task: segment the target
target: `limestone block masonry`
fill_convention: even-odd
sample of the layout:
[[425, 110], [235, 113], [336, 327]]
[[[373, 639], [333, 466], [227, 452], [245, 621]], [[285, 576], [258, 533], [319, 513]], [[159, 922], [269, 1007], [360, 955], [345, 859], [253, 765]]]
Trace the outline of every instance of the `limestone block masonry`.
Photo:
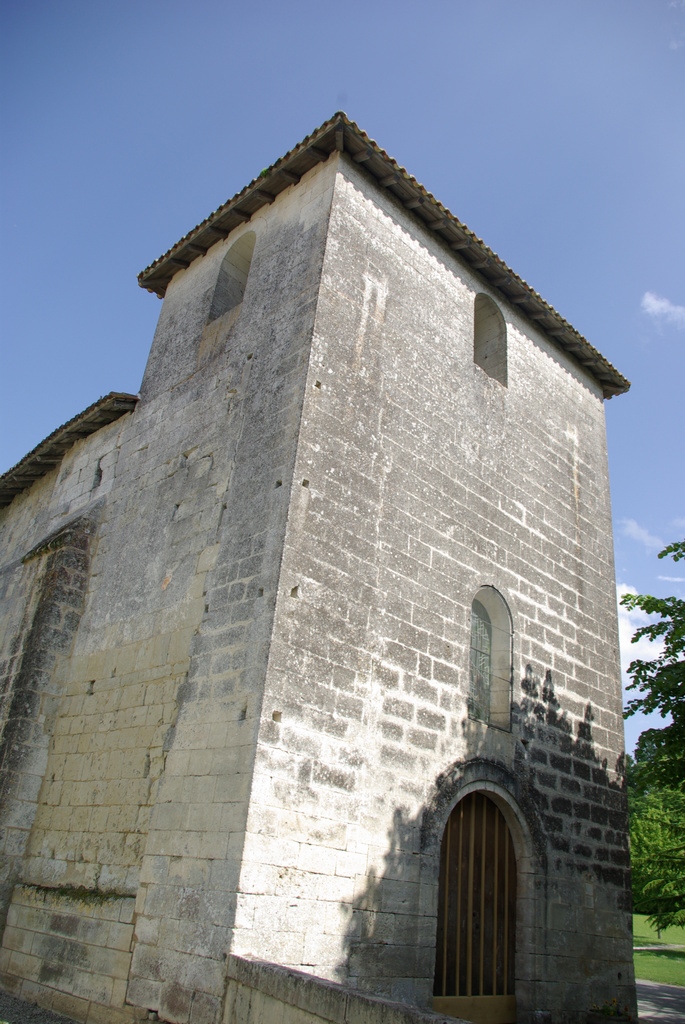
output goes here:
[[591, 1003], [615, 997], [635, 1008], [617, 624], [603, 398], [629, 386], [601, 356], [347, 118], [338, 114], [140, 276], [165, 298], [136, 407], [82, 437], [1, 509], [0, 717], [1, 984], [10, 991], [90, 1023], [155, 1019], [175, 1024], [448, 1020], [469, 1009], [470, 1019], [581, 1024]]

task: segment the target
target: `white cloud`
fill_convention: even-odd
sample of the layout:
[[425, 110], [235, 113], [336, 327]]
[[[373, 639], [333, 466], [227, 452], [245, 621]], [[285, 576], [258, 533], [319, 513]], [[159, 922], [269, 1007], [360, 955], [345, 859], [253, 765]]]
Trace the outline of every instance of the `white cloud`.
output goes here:
[[[663, 650], [663, 641], [652, 642], [642, 637], [635, 645], [631, 643], [632, 636], [639, 627], [654, 619], [639, 609], [629, 610], [619, 604], [618, 611], [620, 654], [624, 693], [624, 704], [639, 694], [633, 690], [625, 692], [632, 679], [626, 674], [629, 664], [636, 659], [651, 660], [657, 657]], [[648, 728], [662, 728], [671, 722], [670, 714], [663, 718], [657, 711], [646, 715], [640, 711], [625, 721], [626, 751], [632, 754], [639, 735]], [[626, 593], [636, 593], [636, 588], [620, 583], [617, 587], [618, 600]]]
[[669, 582], [677, 582], [681, 583], [685, 582], [685, 577], [671, 576], [662, 575], [658, 576], [658, 580]]
[[641, 302], [641, 309], [648, 315], [656, 319], [667, 323], [671, 323], [678, 327], [685, 329], [685, 306], [677, 305], [667, 299], [648, 291], [643, 296]]
[[[633, 594], [637, 593], [636, 588], [621, 583], [617, 587], [617, 596], [619, 601], [618, 614], [620, 652], [621, 660], [621, 669], [625, 677], [629, 664], [635, 659], [651, 660], [658, 656], [664, 647], [661, 641], [652, 642], [646, 638], [642, 638], [636, 643], [630, 642], [634, 633], [640, 626], [648, 624], [653, 619], [640, 609], [630, 610], [620, 605], [620, 600], [623, 595], [629, 593]], [[626, 677], [624, 683], [631, 681]]]
[[685, 518], [676, 518], [672, 520], [672, 524], [678, 528], [685, 529]]
[[624, 535], [643, 544], [648, 551], [659, 550], [663, 548], [664, 544], [662, 540], [654, 535], [650, 534], [648, 530], [642, 527], [633, 519], [622, 519], [620, 523]]

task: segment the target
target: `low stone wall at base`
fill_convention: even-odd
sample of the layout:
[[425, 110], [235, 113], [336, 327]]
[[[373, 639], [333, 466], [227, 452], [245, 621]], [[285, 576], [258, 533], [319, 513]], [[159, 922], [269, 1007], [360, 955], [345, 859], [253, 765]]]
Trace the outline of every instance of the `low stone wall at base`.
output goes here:
[[409, 1007], [364, 994], [335, 983], [326, 981], [301, 972], [258, 960], [231, 955], [228, 959], [227, 970], [228, 983], [222, 1024], [459, 1024], [458, 1019]]
[[77, 1021], [86, 1021], [90, 1024], [128, 1024], [148, 1013], [125, 1005], [133, 931], [134, 897], [71, 889], [53, 889], [29, 885], [17, 885], [14, 891], [0, 950], [0, 986], [11, 995], [63, 1014]]

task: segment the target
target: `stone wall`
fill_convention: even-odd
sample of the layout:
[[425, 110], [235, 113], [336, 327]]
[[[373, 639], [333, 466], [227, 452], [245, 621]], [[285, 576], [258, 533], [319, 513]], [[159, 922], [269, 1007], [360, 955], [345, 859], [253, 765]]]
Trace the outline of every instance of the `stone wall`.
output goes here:
[[[228, 417], [209, 429], [215, 436], [214, 457], [224, 459], [224, 492], [214, 507], [217, 519], [213, 566], [203, 587], [203, 612], [190, 644], [187, 677], [179, 693], [179, 709], [142, 863], [129, 1000], [158, 1012], [163, 1019], [185, 1021], [201, 995], [208, 1020], [218, 1019], [224, 990], [225, 956], [230, 948], [257, 731], [259, 723], [288, 506], [331, 197], [332, 168], [327, 167], [273, 204], [262, 223], [251, 222], [257, 241], [240, 316], [215, 360], [216, 399], [207, 405], [206, 415], [215, 421], [223, 406]], [[161, 320], [142, 393], [151, 388], [157, 348], [163, 356], [180, 341], [159, 342], [163, 325], [174, 323], [175, 310], [185, 317], [188, 299], [183, 274], [174, 282], [164, 303], [170, 311]], [[197, 290], [189, 270], [188, 291]]]
[[147, 1013], [124, 1005], [130, 966], [135, 899], [91, 890], [57, 889], [50, 887], [19, 886], [15, 889], [3, 938], [3, 986], [17, 996], [89, 1024], [124, 1024], [132, 1019], [147, 1019]]
[[227, 971], [228, 982], [225, 1007], [222, 1024], [341, 1024], [452, 1024], [457, 1018], [426, 1012], [364, 995], [343, 986], [329, 983], [305, 974], [255, 959], [247, 959], [231, 955], [228, 960]]
[[[516, 992], [522, 1024], [547, 1011], [561, 1024], [578, 1024], [592, 1001], [633, 998], [616, 611], [602, 396], [596, 381], [517, 310], [494, 295], [506, 323], [507, 373], [494, 380], [473, 358], [473, 307], [484, 281], [344, 156], [334, 155], [171, 280], [135, 411], [74, 446], [61, 465], [0, 512], [6, 558], [1, 632], [5, 680], [5, 896], [11, 903], [0, 959], [0, 979], [10, 990], [64, 1007], [78, 1019], [129, 1019], [152, 1013], [173, 1024], [212, 1024], [261, 1014], [271, 998], [286, 1020], [305, 1021], [310, 1006], [288, 1001], [278, 969], [237, 964], [247, 956], [309, 973], [294, 986], [366, 1021], [373, 1002], [339, 993], [351, 989], [411, 1006], [399, 1020], [423, 1020], [433, 994], [439, 847], [446, 819], [461, 795], [483, 790], [498, 804], [512, 833], [518, 868]], [[495, 587], [507, 603], [514, 626], [510, 730], [468, 717], [471, 601], [482, 586]], [[211, 319], [223, 258], [237, 241], [246, 252], [255, 249], [241, 304]]]
[[[37, 925], [35, 943], [44, 943], [62, 900], [74, 895], [73, 917], [79, 915], [85, 893], [96, 899], [136, 899], [135, 926], [126, 954], [131, 960], [128, 999], [142, 1009], [182, 1020], [191, 998], [206, 999], [208, 1020], [220, 1014], [253, 756], [299, 420], [330, 205], [332, 170], [324, 166], [248, 225], [258, 238], [242, 306], [205, 329], [218, 268], [235, 237], [219, 243], [197, 265], [174, 279], [163, 307], [137, 407], [132, 414], [74, 446], [58, 471], [48, 475], [1, 513], [10, 586], [26, 595], [24, 618], [9, 600], [2, 606], [8, 651], [24, 650], [31, 619], [32, 564], [20, 561], [50, 531], [103, 498], [79, 623], [40, 685], [56, 696], [54, 727], [45, 742], [45, 762], [16, 783], [25, 789], [36, 777], [36, 818], [25, 825], [26, 846], [16, 899], [31, 888], [55, 910]], [[89, 968], [83, 959], [77, 976], [61, 964], [81, 957], [76, 925], [70, 954], [56, 959], [48, 979], [31, 982], [77, 999], [83, 997]], [[7, 944], [0, 954], [3, 983], [13, 989], [22, 984], [17, 950]], [[109, 925], [85, 910], [91, 943], [107, 949]], [[29, 923], [23, 922], [22, 949], [31, 944]], [[110, 997], [124, 1007], [118, 986]]]
[[13, 886], [21, 872], [45, 774], [49, 748], [55, 744], [54, 733], [64, 726], [61, 715], [64, 686], [58, 668], [70, 656], [90, 580], [92, 549], [102, 514], [105, 494], [111, 485], [113, 461], [111, 457], [121, 425], [113, 425], [80, 444], [65, 458], [60, 473], [53, 472], [16, 500], [3, 525], [4, 560], [0, 570], [1, 615], [0, 620], [0, 821], [1, 850], [0, 921], [4, 922]]
[[[484, 284], [344, 160], [336, 186], [300, 435], [242, 869], [233, 949], [301, 967], [387, 997], [426, 1006], [433, 991], [438, 844], [449, 809], [468, 785], [490, 791], [508, 812], [520, 863], [517, 988], [523, 1021], [534, 1009], [554, 1011], [559, 1020], [576, 1020], [605, 991], [630, 1000], [632, 979], [625, 804], [620, 753], [623, 748], [612, 546], [602, 397], [593, 380], [512, 308], [503, 308], [508, 335], [508, 387], [489, 377], [473, 360], [473, 300]], [[482, 585], [495, 586], [510, 606], [514, 627], [513, 729], [509, 733], [467, 718], [470, 603]], [[424, 816], [438, 805], [443, 815], [426, 831]], [[444, 778], [455, 781], [445, 798]]]

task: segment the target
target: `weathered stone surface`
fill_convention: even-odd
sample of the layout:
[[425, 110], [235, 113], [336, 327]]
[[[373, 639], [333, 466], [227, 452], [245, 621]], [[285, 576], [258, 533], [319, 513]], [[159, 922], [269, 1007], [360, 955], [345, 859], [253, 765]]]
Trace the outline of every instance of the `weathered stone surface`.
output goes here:
[[[602, 393], [597, 381], [516, 307], [495, 296], [506, 329], [506, 367], [492, 377], [474, 357], [475, 297], [493, 289], [345, 154], [334, 154], [173, 278], [167, 291], [136, 409], [74, 445], [61, 464], [0, 512], [3, 540], [0, 625], [3, 890], [9, 907], [0, 960], [3, 983], [13, 991], [62, 1001], [78, 1019], [102, 1019], [107, 1007], [134, 1020], [150, 1013], [179, 1024], [326, 1020], [402, 1022], [427, 1019], [434, 977], [440, 843], [448, 816], [461, 795], [481, 790], [498, 803], [512, 833], [518, 868], [516, 990], [521, 1024], [549, 1011], [559, 1024], [579, 1024], [589, 1003], [613, 996], [634, 1001], [615, 594]], [[469, 718], [471, 602], [483, 586], [497, 588], [512, 618], [510, 729]], [[241, 302], [218, 314], [224, 259], [238, 241], [247, 252], [255, 240]], [[240, 960], [248, 955], [347, 986], [338, 987]], [[339, 994], [351, 988], [386, 999], [378, 1004]], [[387, 1000], [422, 1009], [391, 1009]]]
[[315, 1024], [320, 1021], [335, 1024], [445, 1024], [458, 1019], [416, 1009], [365, 995], [340, 985], [323, 981], [306, 974], [255, 959], [247, 959], [231, 955], [227, 965], [228, 987], [222, 1024]]

